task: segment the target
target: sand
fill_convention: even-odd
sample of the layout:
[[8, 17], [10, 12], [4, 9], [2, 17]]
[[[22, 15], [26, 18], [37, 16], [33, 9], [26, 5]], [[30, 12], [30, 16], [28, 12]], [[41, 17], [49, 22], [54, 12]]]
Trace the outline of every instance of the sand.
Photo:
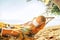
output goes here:
[[36, 40], [60, 40], [60, 25], [55, 25], [57, 26], [53, 26], [45, 28], [37, 33], [35, 36]]

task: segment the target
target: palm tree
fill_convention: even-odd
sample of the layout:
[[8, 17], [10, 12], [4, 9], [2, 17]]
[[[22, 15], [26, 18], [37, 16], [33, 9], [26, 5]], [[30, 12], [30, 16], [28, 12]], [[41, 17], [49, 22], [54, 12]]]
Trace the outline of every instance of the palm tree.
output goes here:
[[[45, 13], [46, 13], [48, 17], [50, 15], [50, 13], [54, 15], [60, 15], [60, 0], [36, 0], [39, 1], [44, 2], [47, 7], [47, 9]], [[31, 1], [33, 0], [27, 0], [27, 2]]]

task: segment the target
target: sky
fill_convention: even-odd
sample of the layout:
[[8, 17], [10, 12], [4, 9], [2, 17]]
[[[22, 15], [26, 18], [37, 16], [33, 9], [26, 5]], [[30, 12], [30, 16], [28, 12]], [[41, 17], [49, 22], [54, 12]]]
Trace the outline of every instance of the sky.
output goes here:
[[[42, 15], [42, 13], [44, 13], [46, 11], [46, 6], [44, 5], [44, 3], [41, 2], [39, 2], [35, 0], [33, 0], [29, 2], [26, 2], [26, 0], [0, 0], [0, 20], [2, 22], [10, 23], [10, 24], [21, 24], [26, 22], [32, 20], [33, 18], [37, 16]], [[57, 17], [50, 22], [46, 26], [57, 25], [60, 24], [60, 17]], [[43, 14], [43, 15], [45, 15]]]
[[26, 0], [0, 0], [0, 20], [5, 22], [8, 21], [6, 22], [11, 22], [12, 20], [13, 24], [15, 22], [19, 23], [23, 23], [30, 20], [35, 17], [39, 15], [41, 15], [41, 13], [45, 12], [46, 8], [44, 4], [41, 2], [36, 1], [38, 0], [33, 0], [29, 2], [26, 2]]

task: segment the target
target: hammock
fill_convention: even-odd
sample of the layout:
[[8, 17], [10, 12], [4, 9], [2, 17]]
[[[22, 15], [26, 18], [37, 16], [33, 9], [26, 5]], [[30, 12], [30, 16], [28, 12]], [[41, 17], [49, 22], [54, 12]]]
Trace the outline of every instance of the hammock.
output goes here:
[[[30, 40], [36, 40], [33, 38], [33, 36], [31, 36], [32, 34], [29, 35], [27, 36], [26, 34], [24, 34], [24, 29], [22, 34], [22, 31], [20, 31], [22, 28], [21, 29], [19, 28], [19, 29], [4, 29], [2, 27], [3, 31], [1, 30], [4, 35], [1, 34], [1, 38], [2, 36], [7, 35], [5, 36], [6, 37], [6, 36], [13, 36], [13, 37], [16, 37], [17, 36], [19, 39], [23, 40], [25, 38], [25, 40], [29, 40], [30, 39]], [[46, 17], [46, 19], [47, 21], [46, 21], [46, 24], [51, 21], [52, 19], [54, 19], [54, 17]], [[26, 30], [28, 30], [27, 28]], [[18, 36], [20, 36], [19, 38]], [[7, 32], [7, 31], [9, 31]], [[7, 34], [6, 33], [7, 33]], [[30, 36], [30, 37], [29, 37]]]

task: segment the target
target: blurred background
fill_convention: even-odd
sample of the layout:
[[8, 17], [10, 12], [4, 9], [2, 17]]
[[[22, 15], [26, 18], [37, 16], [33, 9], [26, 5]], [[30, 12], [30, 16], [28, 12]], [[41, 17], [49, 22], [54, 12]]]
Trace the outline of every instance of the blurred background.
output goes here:
[[[57, 15], [56, 12], [54, 10], [55, 14], [53, 13], [51, 14], [51, 10], [50, 10], [52, 7], [51, 6], [55, 4], [51, 3], [51, 1], [48, 0], [0, 0], [0, 20], [2, 22], [10, 23], [10, 24], [22, 24], [33, 19], [35, 17], [40, 15], [43, 15], [47, 17], [56, 17], [45, 26], [51, 26], [51, 25], [60, 25], [60, 13]], [[50, 4], [51, 3], [51, 4]], [[51, 7], [51, 8], [50, 7]], [[60, 11], [60, 10], [59, 11]]]

